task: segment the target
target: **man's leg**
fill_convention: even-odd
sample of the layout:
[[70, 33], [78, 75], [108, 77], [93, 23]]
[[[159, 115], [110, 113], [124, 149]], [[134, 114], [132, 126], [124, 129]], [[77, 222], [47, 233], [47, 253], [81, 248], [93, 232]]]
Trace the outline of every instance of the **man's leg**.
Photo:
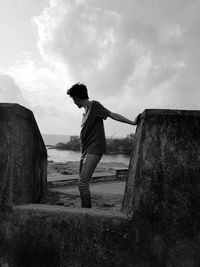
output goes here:
[[92, 206], [91, 201], [91, 195], [89, 187], [89, 183], [92, 176], [96, 167], [102, 156], [102, 154], [86, 154], [85, 158], [83, 160], [80, 164], [80, 178], [78, 183], [78, 187], [80, 192], [81, 200], [82, 207], [89, 208], [93, 207]]

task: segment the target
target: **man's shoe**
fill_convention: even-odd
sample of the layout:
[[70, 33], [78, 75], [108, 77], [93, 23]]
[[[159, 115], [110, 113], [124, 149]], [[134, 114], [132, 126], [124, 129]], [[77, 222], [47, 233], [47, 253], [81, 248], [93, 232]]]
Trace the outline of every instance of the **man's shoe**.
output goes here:
[[92, 205], [82, 205], [82, 208], [92, 208]]

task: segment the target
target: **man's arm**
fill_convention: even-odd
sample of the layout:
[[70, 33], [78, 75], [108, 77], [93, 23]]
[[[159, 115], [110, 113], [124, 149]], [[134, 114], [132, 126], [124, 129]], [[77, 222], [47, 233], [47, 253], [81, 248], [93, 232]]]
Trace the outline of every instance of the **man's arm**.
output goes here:
[[109, 116], [111, 118], [117, 121], [125, 123], [132, 125], [137, 125], [138, 121], [138, 115], [134, 121], [128, 119], [117, 113], [115, 113], [111, 112]]

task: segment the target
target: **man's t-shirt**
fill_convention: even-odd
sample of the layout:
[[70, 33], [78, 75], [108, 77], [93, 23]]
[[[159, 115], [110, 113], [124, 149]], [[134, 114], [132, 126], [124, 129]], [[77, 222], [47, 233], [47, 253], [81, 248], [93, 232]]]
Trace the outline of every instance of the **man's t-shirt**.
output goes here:
[[106, 153], [106, 141], [104, 127], [103, 120], [104, 120], [109, 116], [111, 112], [107, 109], [102, 106], [99, 102], [95, 101], [91, 101], [90, 106], [86, 114], [85, 113], [83, 119], [82, 124], [82, 128], [80, 136], [81, 142], [81, 150], [82, 154], [89, 153]]

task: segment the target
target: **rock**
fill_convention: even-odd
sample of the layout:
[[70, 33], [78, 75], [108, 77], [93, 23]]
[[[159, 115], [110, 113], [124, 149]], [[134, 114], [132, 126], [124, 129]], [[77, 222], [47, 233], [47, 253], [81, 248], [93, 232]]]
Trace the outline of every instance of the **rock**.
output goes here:
[[108, 207], [113, 207], [115, 205], [112, 203], [104, 203], [103, 202], [102, 207], [110, 208]]
[[47, 152], [37, 124], [31, 111], [17, 104], [12, 104], [0, 103], [0, 162], [1, 162], [0, 169], [0, 209], [13, 206], [11, 205], [30, 203], [37, 203], [44, 195], [47, 189]]
[[73, 174], [72, 171], [63, 169], [63, 170], [60, 171], [60, 174], [65, 175], [69, 175]]

